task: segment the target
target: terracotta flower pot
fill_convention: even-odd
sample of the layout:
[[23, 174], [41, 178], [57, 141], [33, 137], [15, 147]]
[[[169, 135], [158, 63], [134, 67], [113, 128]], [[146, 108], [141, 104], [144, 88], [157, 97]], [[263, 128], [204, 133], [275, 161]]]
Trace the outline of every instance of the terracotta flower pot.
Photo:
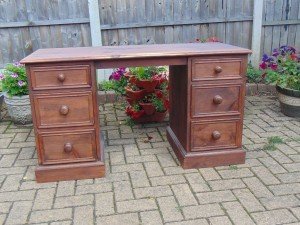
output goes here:
[[136, 118], [132, 118], [135, 122], [142, 123], [160, 122], [162, 122], [164, 119], [167, 113], [167, 111], [163, 112], [155, 112], [154, 114], [150, 115], [148, 115], [144, 114], [144, 115], [140, 117], [135, 119]]
[[144, 89], [148, 92], [150, 92], [154, 91], [155, 87], [158, 85], [158, 81], [156, 80], [142, 80], [136, 79], [135, 83], [139, 88], [143, 88]]
[[130, 88], [126, 87], [125, 86], [126, 96], [129, 97], [132, 101], [141, 99], [148, 93], [144, 90], [139, 90], [135, 91]]
[[126, 97], [127, 102], [128, 102], [131, 106], [137, 102], [137, 101], [129, 97]]
[[144, 109], [146, 115], [151, 115], [155, 112], [155, 108], [152, 103], [144, 103], [142, 102], [138, 104], [143, 108], [143, 111]]

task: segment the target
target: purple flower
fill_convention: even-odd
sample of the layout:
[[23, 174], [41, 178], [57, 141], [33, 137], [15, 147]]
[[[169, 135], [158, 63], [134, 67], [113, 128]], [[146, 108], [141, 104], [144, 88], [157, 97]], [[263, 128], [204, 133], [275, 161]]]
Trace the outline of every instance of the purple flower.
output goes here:
[[3, 80], [4, 78], [4, 74], [2, 73], [0, 73], [0, 80]]
[[10, 76], [14, 78], [17, 78], [18, 76], [18, 74], [14, 73], [13, 72]]
[[121, 78], [124, 74], [126, 72], [125, 69], [127, 69], [122, 67], [120, 68], [119, 68], [116, 70], [110, 75], [109, 80], [117, 80], [117, 81], [121, 79]]
[[18, 86], [21, 87], [25, 85], [26, 85], [26, 83], [20, 80], [18, 82]]
[[24, 65], [19, 62], [14, 62], [13, 65], [17, 67], [22, 67]]

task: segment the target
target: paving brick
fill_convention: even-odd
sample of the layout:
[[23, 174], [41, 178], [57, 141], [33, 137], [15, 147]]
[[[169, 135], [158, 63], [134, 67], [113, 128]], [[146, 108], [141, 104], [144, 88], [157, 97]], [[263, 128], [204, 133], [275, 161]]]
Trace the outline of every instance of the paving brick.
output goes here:
[[94, 184], [78, 186], [76, 188], [76, 195], [89, 194], [94, 193], [107, 192], [112, 191], [112, 184], [110, 183], [100, 183], [98, 184]]
[[1, 138], [0, 141], [0, 147], [3, 148], [8, 148], [8, 147], [12, 140], [12, 138]]
[[139, 199], [137, 200], [127, 200], [129, 201], [116, 202], [117, 210], [120, 213], [131, 212], [135, 212], [149, 210], [157, 209], [157, 206], [154, 200], [152, 199]]
[[60, 181], [62, 182], [58, 182], [57, 191], [56, 196], [60, 197], [65, 196], [71, 196], [75, 194], [75, 181]]
[[70, 208], [65, 208], [63, 209], [54, 209], [39, 211], [34, 211], [31, 213], [30, 220], [31, 223], [39, 223], [53, 221], [68, 220], [72, 219], [72, 209]]
[[176, 185], [173, 185], [171, 186], [177, 200], [180, 206], [197, 205], [197, 202], [188, 184], [180, 184]]
[[142, 164], [140, 163], [136, 164], [132, 164], [118, 165], [112, 165], [112, 172], [115, 173], [125, 172], [136, 171], [134, 170], [139, 171], [144, 169]]
[[210, 217], [224, 215], [224, 212], [218, 204], [206, 204], [206, 205], [188, 206], [183, 208], [183, 213], [186, 219], [193, 219], [206, 217]]
[[30, 190], [34, 189], [55, 188], [57, 184], [56, 182], [42, 183], [38, 183], [34, 180], [35, 181], [26, 181], [21, 184], [20, 190]]
[[180, 221], [183, 220], [183, 217], [180, 211], [180, 209], [173, 196], [168, 196], [170, 197], [163, 197], [157, 198], [158, 204], [163, 217], [164, 222]]
[[296, 217], [300, 220], [300, 205], [299, 207], [293, 208], [291, 208], [291, 210]]
[[98, 217], [97, 220], [97, 224], [100, 225], [118, 225], [122, 224], [131, 225], [140, 225], [140, 223], [139, 218], [137, 213], [130, 213], [128, 214], [121, 214], [109, 216], [103, 217]]
[[33, 210], [37, 210], [50, 209], [52, 208], [54, 200], [55, 190], [54, 188], [49, 188], [51, 189], [41, 189], [37, 191], [37, 194], [34, 201]]
[[135, 188], [134, 191], [136, 198], [153, 198], [157, 197], [168, 196], [173, 195], [173, 194], [170, 187], [168, 186], [157, 186], [155, 187], [149, 187], [139, 188]]
[[269, 210], [276, 209], [284, 208], [288, 208], [293, 207], [300, 206], [300, 200], [296, 197], [293, 195], [286, 195], [284, 196], [274, 196], [270, 198], [263, 198], [260, 200], [263, 205]]
[[262, 211], [266, 210], [264, 208], [252, 193], [247, 189], [240, 189], [238, 190], [233, 190], [233, 192], [240, 202], [248, 212], [253, 212]]
[[109, 153], [110, 157], [110, 161], [111, 165], [116, 165], [123, 164], [127, 163], [125, 161], [124, 153], [122, 152], [111, 152]]
[[224, 190], [233, 189], [244, 188], [245, 186], [241, 179], [229, 179], [227, 180], [222, 180], [212, 181], [208, 181], [209, 184], [213, 190]]
[[145, 171], [131, 171], [130, 174], [132, 184], [133, 188], [143, 187], [147, 187], [150, 186], [150, 183], [148, 179], [147, 175]]
[[14, 163], [16, 159], [17, 155], [18, 154], [13, 154], [9, 155], [5, 155], [1, 158], [0, 163], [0, 167], [11, 167]]
[[223, 206], [229, 216], [235, 225], [236, 224], [253, 225], [255, 224], [251, 218], [243, 208], [239, 202], [225, 202], [227, 203], [222, 203]]
[[293, 183], [289, 184], [283, 184], [271, 186], [269, 186], [270, 190], [276, 195], [281, 195], [296, 194], [300, 193], [300, 183]]
[[74, 213], [74, 225], [81, 225], [94, 224], [94, 207], [92, 206], [79, 206], [81, 207], [76, 207]]
[[200, 171], [201, 175], [203, 176], [206, 181], [213, 180], [217, 180], [221, 179], [220, 175], [218, 174], [214, 168], [201, 168]]
[[17, 191], [19, 189], [21, 181], [22, 181], [23, 177], [22, 173], [17, 175], [8, 175], [5, 180], [3, 184], [2, 183], [1, 192], [10, 191]]
[[14, 203], [10, 202], [7, 202], [3, 203], [5, 202], [0, 202], [0, 214], [8, 213], [10, 211], [11, 205]]
[[215, 217], [209, 218], [209, 224], [212, 225], [232, 225], [232, 223], [228, 217], [226, 216], [218, 216], [220, 217]]
[[114, 207], [114, 203], [113, 192], [108, 192], [106, 193], [101, 193], [96, 195], [95, 197], [96, 201], [95, 205], [96, 211], [96, 215], [100, 215], [100, 216], [113, 214], [115, 211]]
[[208, 225], [208, 222], [204, 219], [194, 219], [196, 220], [192, 220], [184, 221], [176, 222], [166, 223], [166, 225]]
[[280, 182], [268, 169], [263, 166], [259, 166], [261, 167], [254, 167], [250, 169], [259, 177], [259, 178], [264, 184], [268, 185], [275, 184], [279, 184]]
[[247, 168], [243, 168], [241, 169], [236, 169], [224, 170], [218, 171], [219, 173], [222, 177], [222, 178], [227, 179], [238, 178], [249, 177], [253, 176], [253, 173]]
[[113, 187], [114, 185], [114, 189], [115, 197], [116, 201], [120, 201], [129, 200], [134, 198], [132, 190], [131, 183], [128, 181], [121, 181], [119, 182], [114, 182]]
[[281, 224], [295, 222], [298, 220], [286, 209], [281, 209], [279, 210], [275, 210], [263, 212], [255, 213], [252, 214], [252, 216], [257, 223], [257, 224], [262, 225], [268, 225]]
[[163, 224], [162, 220], [158, 211], [149, 211], [145, 212], [141, 212], [141, 214], [140, 212], [141, 218], [142, 223], [140, 224], [147, 225], [161, 225]]
[[54, 204], [54, 208], [62, 208], [71, 207], [80, 206], [84, 205], [93, 204], [94, 198], [94, 196], [92, 195], [82, 195], [78, 196], [72, 196], [62, 197], [56, 198]]
[[169, 154], [157, 154], [157, 157], [160, 163], [163, 167], [172, 167], [177, 166], [177, 164], [174, 160], [172, 156]]
[[22, 191], [10, 192], [6, 192], [0, 193], [0, 202], [8, 202], [21, 201], [32, 200], [34, 199], [35, 191], [36, 190], [32, 190], [28, 191]]
[[30, 201], [20, 201], [18, 202], [14, 202], [13, 205], [12, 209], [11, 209], [8, 217], [6, 221], [6, 223], [7, 225], [20, 224], [24, 224], [28, 223], [28, 216], [31, 210], [32, 204], [32, 202]]
[[207, 184], [204, 180], [199, 173], [193, 173], [191, 174], [186, 174], [185, 176], [193, 191], [195, 192], [199, 192], [210, 191], [210, 189]]
[[133, 144], [134, 145], [124, 145], [124, 152], [126, 157], [129, 156], [140, 155], [139, 149], [138, 149], [137, 145]]
[[183, 169], [182, 167], [178, 166], [174, 167], [169, 167], [163, 168], [164, 171], [166, 175], [184, 174], [197, 173], [198, 173], [197, 169]]
[[264, 197], [270, 197], [274, 195], [268, 190], [268, 189], [258, 178], [254, 177], [250, 178], [245, 178], [243, 179], [244, 183], [246, 183], [247, 186], [250, 190], [257, 198]]
[[169, 175], [171, 176], [155, 177], [150, 178], [150, 179], [152, 186], [159, 186], [170, 185], [175, 184], [184, 183], [186, 182], [185, 178], [181, 175]]
[[146, 162], [148, 163], [144, 163], [146, 171], [148, 175], [148, 177], [153, 177], [160, 176], [164, 175], [163, 170], [161, 168], [159, 163], [157, 162]]
[[290, 172], [300, 172], [300, 162], [298, 163], [296, 163], [284, 164], [284, 167]]
[[230, 190], [226, 190], [224, 191], [219, 191], [209, 192], [197, 193], [196, 195], [200, 204], [217, 203], [221, 202], [232, 201], [236, 200], [235, 196], [234, 196]]
[[156, 159], [155, 155], [136, 155], [134, 156], [130, 156], [126, 157], [127, 164], [128, 163], [134, 163], [149, 162], [157, 162], [157, 157]]

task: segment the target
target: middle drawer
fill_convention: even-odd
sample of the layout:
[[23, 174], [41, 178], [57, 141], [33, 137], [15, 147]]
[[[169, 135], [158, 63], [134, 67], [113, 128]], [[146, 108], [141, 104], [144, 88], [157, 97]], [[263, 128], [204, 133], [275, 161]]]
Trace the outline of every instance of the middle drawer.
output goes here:
[[229, 115], [237, 115], [240, 113], [242, 94], [241, 87], [242, 89], [242, 84], [234, 84], [236, 85], [216, 86], [199, 86], [193, 85], [191, 93], [191, 117], [198, 117], [210, 115], [222, 115], [220, 114]]
[[81, 92], [66, 94], [51, 94], [53, 95], [45, 94], [40, 94], [33, 97], [35, 108], [35, 112], [37, 124], [37, 128], [63, 127], [75, 126], [92, 125], [94, 124], [93, 103], [92, 91], [87, 91], [85, 92]]

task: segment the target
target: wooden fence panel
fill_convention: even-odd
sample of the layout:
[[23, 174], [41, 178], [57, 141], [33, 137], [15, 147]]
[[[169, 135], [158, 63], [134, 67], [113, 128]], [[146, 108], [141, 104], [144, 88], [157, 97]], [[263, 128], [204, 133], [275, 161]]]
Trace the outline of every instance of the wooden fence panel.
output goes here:
[[[194, 42], [196, 38], [205, 39], [212, 36], [218, 37], [223, 42], [244, 47], [251, 48], [253, 9], [254, 0], [131, 0], [99, 0], [99, 6], [103, 45], [151, 44], [158, 43], [171, 43]], [[9, 62], [21, 59], [38, 48], [91, 46], [91, 35], [89, 21], [88, 0], [0, 0], [0, 67]], [[300, 0], [264, 0], [264, 8], [261, 52], [270, 53], [272, 49], [284, 44], [300, 47]]]

